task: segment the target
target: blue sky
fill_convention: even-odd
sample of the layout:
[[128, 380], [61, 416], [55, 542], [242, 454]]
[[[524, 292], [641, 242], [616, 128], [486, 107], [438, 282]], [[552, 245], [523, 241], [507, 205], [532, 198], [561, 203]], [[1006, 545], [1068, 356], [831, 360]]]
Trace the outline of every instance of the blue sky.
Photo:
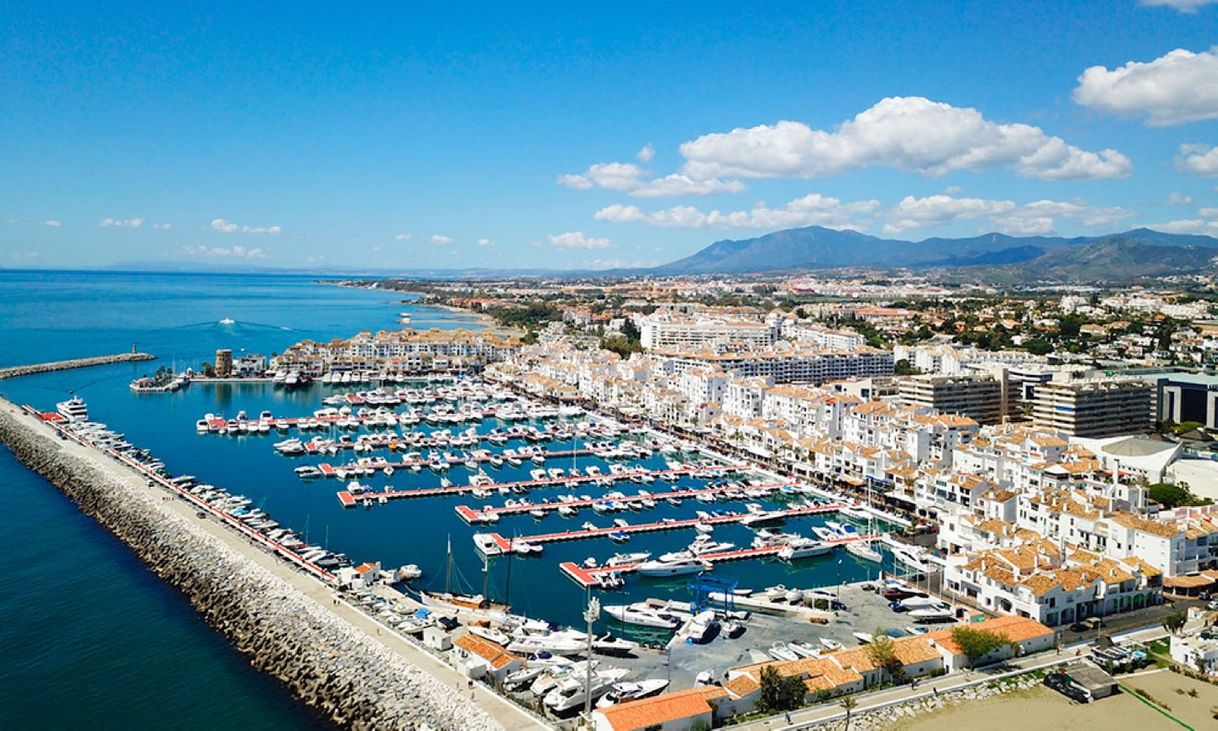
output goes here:
[[589, 267], [662, 263], [723, 238], [744, 238], [795, 225], [820, 224], [915, 240], [983, 232], [1092, 234], [1149, 225], [1169, 231], [1218, 232], [1218, 5], [1211, 0], [1109, 0], [1105, 2], [925, 3], [684, 3], [612, 5], [468, 3], [452, 9], [317, 5], [56, 3], [8, 1], [0, 10], [0, 266], [94, 266], [126, 261], [196, 261], [220, 266]]

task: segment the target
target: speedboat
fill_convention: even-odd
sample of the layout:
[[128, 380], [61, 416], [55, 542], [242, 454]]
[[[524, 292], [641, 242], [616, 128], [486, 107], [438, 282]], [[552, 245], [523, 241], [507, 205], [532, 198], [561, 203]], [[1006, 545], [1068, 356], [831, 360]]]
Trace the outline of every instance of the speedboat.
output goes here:
[[598, 654], [619, 656], [623, 655], [627, 655], [638, 649], [638, 643], [623, 639], [610, 633], [606, 633], [593, 638], [593, 652]]
[[874, 640], [873, 634], [859, 631], [856, 631], [851, 633], [860, 644], [871, 644]]
[[766, 652], [772, 659], [780, 661], [792, 661], [800, 659], [800, 656], [789, 648], [785, 643], [779, 642], [775, 642]]
[[603, 697], [596, 704], [598, 708], [606, 708], [613, 705], [650, 697], [658, 694], [668, 687], [670, 681], [663, 679], [647, 679], [635, 682], [621, 682], [614, 684], [613, 688]]
[[468, 629], [470, 633], [501, 646], [505, 647], [511, 642], [511, 638], [502, 632], [486, 627], [480, 627], [472, 624]]
[[822, 637], [817, 641], [827, 649], [831, 651], [839, 650], [843, 648], [843, 644], [836, 640], [829, 638]]

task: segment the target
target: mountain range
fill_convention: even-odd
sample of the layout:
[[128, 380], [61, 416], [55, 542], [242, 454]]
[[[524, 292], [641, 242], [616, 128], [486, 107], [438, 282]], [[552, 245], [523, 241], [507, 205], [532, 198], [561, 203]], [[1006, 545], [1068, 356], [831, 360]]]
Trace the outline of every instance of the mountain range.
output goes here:
[[814, 226], [782, 230], [751, 239], [718, 241], [685, 258], [651, 269], [650, 273], [665, 275], [694, 274], [735, 274], [844, 268], [957, 270], [956, 276], [972, 273], [1001, 281], [1044, 279], [1064, 281], [1124, 280], [1214, 269], [1218, 250], [1218, 238], [1201, 235], [1164, 233], [1145, 228], [1095, 237], [1012, 236], [999, 233], [989, 233], [969, 238], [929, 238], [918, 242], [880, 238], [852, 231]]

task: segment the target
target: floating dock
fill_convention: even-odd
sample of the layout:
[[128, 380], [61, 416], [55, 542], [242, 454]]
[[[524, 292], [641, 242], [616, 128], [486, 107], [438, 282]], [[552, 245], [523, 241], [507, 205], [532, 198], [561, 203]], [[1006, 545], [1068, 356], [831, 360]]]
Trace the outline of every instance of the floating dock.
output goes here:
[[[517, 537], [510, 541], [497, 533], [486, 534], [505, 552], [511, 549], [513, 543], [541, 544], [602, 537], [618, 532], [627, 534], [646, 533], [691, 528], [700, 524], [712, 525], [738, 523], [754, 514], [742, 512], [702, 518], [674, 519], [622, 526], [613, 525], [602, 528], [568, 531]], [[844, 503], [827, 505], [771, 511], [777, 521], [780, 515], [782, 519], [835, 512], [846, 506]]]
[[[487, 485], [456, 485], [445, 487], [353, 493], [346, 490], [338, 491], [337, 498], [344, 507], [353, 507], [361, 503], [381, 502], [382, 498], [392, 500], [464, 494], [479, 489], [497, 490], [503, 488], [510, 490], [558, 486], [569, 486], [606, 479], [629, 480], [648, 474], [658, 479], [687, 476], [721, 477], [732, 469], [722, 466], [685, 468], [674, 470], [633, 470], [590, 477], [586, 476], [554, 478], [520, 481]], [[325, 475], [327, 470], [321, 468]]]
[[[776, 482], [744, 487], [737, 485], [721, 487], [668, 491], [630, 495], [614, 498], [605, 497], [536, 503], [525, 503], [477, 509], [464, 505], [455, 506], [455, 510], [461, 519], [469, 524], [493, 522], [494, 516], [519, 514], [539, 510], [549, 512], [558, 510], [563, 507], [584, 508], [599, 502], [613, 502], [633, 505], [649, 499], [658, 502], [666, 501], [670, 498], [683, 499], [693, 499], [705, 495], [714, 495], [743, 490], [764, 490], [768, 492], [790, 484], [786, 482]], [[759, 496], [750, 496], [745, 499], [765, 499]]]
[[[586, 568], [573, 562], [562, 562], [559, 569], [583, 588], [599, 586], [598, 577], [605, 574], [635, 572], [640, 564], [625, 564], [609, 567]], [[785, 546], [778, 545], [759, 548], [738, 549], [724, 552], [704, 554], [696, 558], [712, 565], [722, 562], [777, 555]], [[844, 545], [852, 542], [880, 538], [879, 534], [854, 536], [830, 540], [825, 542], [835, 545]]]

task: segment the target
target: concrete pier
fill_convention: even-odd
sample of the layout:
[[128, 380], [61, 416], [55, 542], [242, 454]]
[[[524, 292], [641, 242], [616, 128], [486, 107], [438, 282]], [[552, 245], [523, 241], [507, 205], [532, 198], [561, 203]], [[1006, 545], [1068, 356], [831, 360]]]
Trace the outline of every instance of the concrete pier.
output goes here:
[[519, 729], [539, 727], [537, 721], [483, 687], [465, 691], [465, 679], [443, 662], [386, 630], [344, 602], [335, 603], [333, 592], [325, 585], [287, 565], [209, 519], [198, 519], [193, 508], [147, 482], [131, 469], [91, 448], [58, 438], [52, 428], [0, 398], [0, 439], [20, 461], [55, 485], [98, 522], [126, 543], [154, 573], [182, 591], [204, 618], [248, 658], [254, 667], [282, 681], [297, 697], [340, 726], [361, 729], [413, 729], [425, 725], [434, 729]]
[[124, 353], [48, 362], [37, 364], [0, 368], [0, 380], [5, 379], [47, 372], [66, 370], [118, 363], [147, 361], [156, 359], [154, 355], [137, 352]]

